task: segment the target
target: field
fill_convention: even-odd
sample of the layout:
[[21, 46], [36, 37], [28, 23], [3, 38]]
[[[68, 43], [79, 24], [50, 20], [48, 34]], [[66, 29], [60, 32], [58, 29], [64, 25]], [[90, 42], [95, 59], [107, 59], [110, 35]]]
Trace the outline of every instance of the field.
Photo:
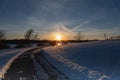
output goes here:
[[[75, 80], [107, 80], [111, 79], [114, 80], [119, 80], [120, 76], [120, 42], [119, 40], [112, 40], [110, 41], [97, 41], [93, 42], [79, 43], [70, 43], [67, 45], [58, 46], [54, 47], [50, 47], [44, 48], [42, 52], [46, 55], [47, 59], [62, 72], [66, 75], [70, 77], [70, 79]], [[54, 61], [55, 59], [56, 61], [56, 62]]]

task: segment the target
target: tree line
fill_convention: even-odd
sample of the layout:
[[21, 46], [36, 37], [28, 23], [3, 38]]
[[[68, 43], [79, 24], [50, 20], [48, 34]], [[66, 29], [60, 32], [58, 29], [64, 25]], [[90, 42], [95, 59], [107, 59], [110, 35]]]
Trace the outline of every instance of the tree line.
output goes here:
[[[38, 35], [39, 37], [38, 32], [36, 32], [32, 29], [27, 30], [24, 34], [24, 40], [39, 40]], [[103, 35], [103, 39], [105, 40], [114, 39], [120, 39], [120, 36], [110, 36], [106, 33], [101, 34]], [[80, 32], [77, 32], [77, 33], [74, 37], [75, 40], [80, 41], [84, 39], [84, 34]], [[0, 30], [0, 40], [6, 40], [7, 37], [6, 36], [7, 34], [5, 30]]]
[[[39, 38], [38, 37], [38, 33], [33, 30], [34, 29], [30, 29], [26, 31], [24, 35], [24, 39], [27, 40], [38, 40]], [[7, 35], [5, 30], [0, 30], [0, 40], [6, 40], [6, 35]]]

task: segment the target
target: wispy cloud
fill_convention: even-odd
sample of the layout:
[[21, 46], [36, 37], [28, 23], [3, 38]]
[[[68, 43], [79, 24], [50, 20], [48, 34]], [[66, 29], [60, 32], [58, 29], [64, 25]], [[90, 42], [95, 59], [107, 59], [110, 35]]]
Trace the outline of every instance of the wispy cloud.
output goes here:
[[59, 1], [48, 0], [44, 0], [40, 3], [40, 7], [44, 10], [48, 11], [48, 12], [52, 13], [56, 14], [54, 13], [59, 13], [61, 11], [65, 9], [70, 9], [63, 4], [68, 1], [66, 0], [61, 1], [63, 2]]

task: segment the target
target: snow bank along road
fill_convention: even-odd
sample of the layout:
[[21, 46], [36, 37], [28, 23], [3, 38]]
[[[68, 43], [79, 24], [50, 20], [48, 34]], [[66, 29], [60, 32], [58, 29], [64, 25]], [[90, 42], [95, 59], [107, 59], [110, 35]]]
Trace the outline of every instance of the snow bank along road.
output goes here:
[[94, 42], [80, 43], [72, 43], [67, 45], [63, 45], [54, 47], [49, 47], [45, 48], [41, 51], [44, 55], [49, 61], [52, 64], [59, 70], [69, 78], [69, 79], [74, 80], [120, 80], [120, 40], [110, 40], [106, 41], [98, 41]]
[[34, 48], [36, 49], [31, 49], [24, 52], [17, 57], [12, 63], [10, 67], [7, 71], [7, 73], [5, 73], [4, 78], [4, 80], [69, 80], [69, 78], [68, 78], [60, 72], [51, 64], [49, 62], [40, 52], [41, 48]]
[[26, 48], [22, 49], [10, 49], [0, 50], [0, 78], [4, 76], [2, 75], [4, 75], [6, 71], [9, 67], [12, 62], [12, 60], [13, 62], [16, 57], [17, 59], [17, 55], [18, 56], [25, 51], [29, 49], [24, 49]]
[[5, 79], [6, 80], [26, 80], [26, 79], [30, 80], [34, 80], [34, 78], [38, 78], [37, 77], [35, 73], [36, 71], [33, 64], [33, 60], [31, 58], [31, 52], [32, 54], [35, 49], [31, 49], [27, 51], [26, 51], [20, 55], [19, 54], [18, 58], [15, 59], [15, 60], [11, 65], [9, 69], [8, 69], [6, 74], [4, 75]]

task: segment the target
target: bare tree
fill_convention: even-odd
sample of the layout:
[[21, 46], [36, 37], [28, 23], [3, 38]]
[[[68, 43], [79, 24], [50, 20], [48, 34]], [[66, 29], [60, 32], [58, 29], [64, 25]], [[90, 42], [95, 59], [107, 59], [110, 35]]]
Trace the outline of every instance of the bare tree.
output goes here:
[[33, 29], [29, 29], [25, 34], [24, 36], [26, 40], [30, 40], [32, 38], [34, 31]]
[[106, 33], [103, 34], [105, 40], [108, 40], [108, 34]]
[[82, 33], [78, 32], [76, 36], [74, 38], [77, 40], [81, 40], [85, 37], [84, 36]]
[[33, 36], [33, 40], [38, 40], [38, 33], [35, 33]]
[[0, 30], [0, 40], [7, 38], [5, 36], [6, 34], [4, 30]]

